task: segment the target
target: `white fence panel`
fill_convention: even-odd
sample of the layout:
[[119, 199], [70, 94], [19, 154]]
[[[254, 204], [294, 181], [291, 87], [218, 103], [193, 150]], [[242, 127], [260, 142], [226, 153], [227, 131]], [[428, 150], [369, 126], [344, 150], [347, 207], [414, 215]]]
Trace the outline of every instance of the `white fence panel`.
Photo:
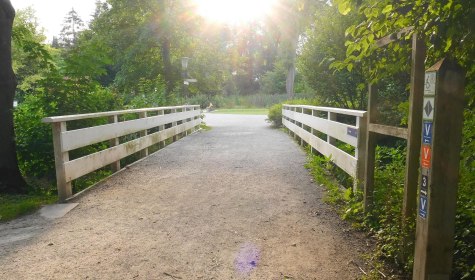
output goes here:
[[[364, 164], [366, 148], [366, 111], [301, 105], [288, 105], [284, 104], [282, 110], [283, 119], [282, 120], [283, 125], [296, 136], [323, 155], [330, 158], [339, 167], [355, 179], [355, 183], [354, 188], [362, 186], [364, 178]], [[355, 147], [355, 154], [352, 155], [338, 148], [335, 139]], [[344, 115], [348, 118], [354, 118], [355, 125], [345, 123], [337, 121], [339, 115]], [[315, 134], [319, 132], [327, 135], [327, 139], [323, 140]], [[326, 118], [319, 117], [318, 115], [322, 115], [322, 111]], [[305, 129], [307, 126], [310, 130]]]
[[[199, 105], [184, 105], [186, 106], [164, 107], [139, 109], [96, 113], [44, 118], [43, 122], [52, 124], [56, 172], [59, 200], [64, 201], [72, 196], [71, 181], [105, 166], [112, 164], [113, 171], [118, 171], [120, 167], [120, 159], [138, 152], [143, 157], [147, 156], [149, 147], [158, 143], [164, 145], [164, 141], [171, 138], [175, 141], [178, 135], [186, 134], [198, 128], [201, 123], [201, 111]], [[107, 149], [72, 160], [69, 160], [69, 151], [109, 140], [109, 149]], [[67, 131], [67, 122], [102, 117], [108, 117], [111, 123]], [[120, 144], [119, 137], [127, 135], [138, 132], [139, 138]], [[128, 114], [139, 114], [138, 119], [119, 122], [119, 116]], [[147, 134], [148, 129], [153, 129], [157, 132]], [[147, 116], [150, 112], [153, 116]]]

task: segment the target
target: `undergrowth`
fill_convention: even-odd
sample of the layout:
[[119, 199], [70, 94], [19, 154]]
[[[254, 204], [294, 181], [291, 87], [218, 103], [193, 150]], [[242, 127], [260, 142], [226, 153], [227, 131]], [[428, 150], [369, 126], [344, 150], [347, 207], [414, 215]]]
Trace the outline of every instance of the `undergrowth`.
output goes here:
[[365, 279], [404, 279], [413, 264], [408, 260], [412, 259], [412, 255], [406, 256], [402, 262], [400, 254], [402, 241], [404, 236], [401, 231], [401, 206], [404, 175], [403, 161], [405, 157], [403, 149], [378, 147], [376, 156], [377, 164], [375, 172], [374, 208], [371, 212], [365, 215], [363, 211], [363, 195], [361, 191], [353, 192], [352, 187], [353, 183], [346, 173], [334, 165], [329, 158], [309, 153], [307, 167], [317, 182], [326, 187], [327, 193], [324, 199], [329, 204], [334, 206], [341, 218], [351, 223], [353, 227], [366, 232], [372, 237], [376, 239], [376, 248], [366, 259], [371, 270], [367, 272]]
[[[326, 202], [334, 206], [342, 219], [349, 221], [355, 227], [368, 233], [377, 243], [375, 250], [366, 258], [371, 269], [365, 277], [367, 279], [409, 279], [412, 272], [414, 248], [415, 219], [405, 221], [407, 231], [403, 232], [402, 221], [402, 206], [404, 187], [405, 158], [407, 154], [403, 146], [391, 147], [377, 146], [376, 161], [373, 207], [371, 211], [365, 215], [363, 211], [362, 195], [361, 191], [352, 192], [352, 183], [345, 176], [346, 174], [332, 163], [330, 158], [326, 158], [320, 155], [315, 155], [309, 152], [308, 161], [306, 165], [315, 179], [327, 189]], [[451, 279], [475, 279], [475, 268], [474, 261], [475, 253], [474, 232], [474, 206], [473, 173], [468, 172], [472, 166], [466, 165], [461, 167], [461, 180], [459, 188], [455, 235], [455, 244], [453, 268]], [[404, 239], [407, 245], [403, 249]]]

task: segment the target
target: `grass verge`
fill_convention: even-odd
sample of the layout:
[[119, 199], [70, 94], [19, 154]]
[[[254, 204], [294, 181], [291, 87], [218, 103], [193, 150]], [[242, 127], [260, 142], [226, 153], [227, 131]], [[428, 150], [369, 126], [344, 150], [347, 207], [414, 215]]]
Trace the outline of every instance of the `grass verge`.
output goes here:
[[5, 222], [26, 214], [33, 212], [38, 209], [43, 205], [47, 204], [51, 204], [57, 201], [57, 196], [55, 195], [38, 194], [24, 195], [8, 195], [0, 194], [0, 222]]
[[223, 114], [230, 114], [249, 115], [267, 115], [268, 113], [268, 109], [264, 108], [249, 108], [251, 109], [245, 108], [236, 108], [232, 109], [219, 109], [212, 111], [212, 113]]

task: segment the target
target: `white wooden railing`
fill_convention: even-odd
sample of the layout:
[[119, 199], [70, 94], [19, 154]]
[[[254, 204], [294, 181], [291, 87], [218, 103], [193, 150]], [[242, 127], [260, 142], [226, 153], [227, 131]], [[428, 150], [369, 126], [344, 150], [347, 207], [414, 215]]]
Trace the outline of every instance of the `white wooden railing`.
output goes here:
[[[283, 120], [282, 118], [283, 125], [297, 137], [309, 145], [323, 155], [330, 158], [335, 164], [355, 179], [354, 187], [361, 186], [363, 182], [364, 178], [366, 143], [366, 111], [353, 110], [336, 108], [299, 105], [288, 105], [284, 104], [282, 110]], [[355, 153], [352, 155], [338, 148], [335, 139], [343, 142], [355, 147]], [[337, 115], [344, 115], [356, 118], [354, 121], [355, 125], [351, 125], [337, 121]], [[326, 135], [326, 141], [317, 136], [317, 131]]]
[[[148, 147], [158, 143], [159, 144], [170, 138], [176, 140], [178, 135], [186, 135], [198, 128], [201, 122], [199, 105], [188, 105], [184, 106], [163, 107], [127, 110], [95, 113], [43, 118], [43, 122], [52, 124], [56, 174], [59, 200], [64, 201], [72, 196], [71, 181], [105, 166], [111, 165], [114, 172], [120, 170], [120, 159], [139, 152], [142, 157], [148, 156]], [[98, 143], [109, 140], [109, 148], [69, 161], [69, 151]], [[67, 122], [95, 118], [108, 118], [109, 124], [95, 126], [72, 130], [67, 130]], [[140, 137], [123, 143], [119, 143], [119, 137], [137, 133]], [[126, 115], [138, 115], [137, 119], [119, 121], [120, 117]], [[148, 130], [156, 131], [148, 134]]]

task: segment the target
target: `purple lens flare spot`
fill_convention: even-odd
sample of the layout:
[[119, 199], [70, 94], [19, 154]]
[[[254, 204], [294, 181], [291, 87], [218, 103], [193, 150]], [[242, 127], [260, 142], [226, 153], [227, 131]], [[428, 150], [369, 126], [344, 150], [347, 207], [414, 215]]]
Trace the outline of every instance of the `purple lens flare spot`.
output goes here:
[[259, 250], [255, 244], [249, 243], [244, 243], [240, 248], [237, 254], [234, 262], [236, 271], [240, 274], [245, 275], [250, 274], [252, 270], [258, 266], [260, 254]]

